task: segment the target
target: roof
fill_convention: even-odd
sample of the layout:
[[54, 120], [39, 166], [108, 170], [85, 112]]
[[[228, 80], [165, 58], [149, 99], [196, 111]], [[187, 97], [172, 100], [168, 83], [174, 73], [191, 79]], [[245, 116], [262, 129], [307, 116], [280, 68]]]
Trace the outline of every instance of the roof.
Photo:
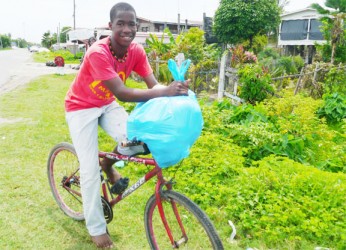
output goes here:
[[284, 20], [304, 19], [317, 19], [321, 17], [322, 17], [322, 15], [318, 13], [316, 9], [309, 7], [308, 8], [300, 9], [295, 11], [289, 12], [287, 12], [281, 15], [281, 19]]

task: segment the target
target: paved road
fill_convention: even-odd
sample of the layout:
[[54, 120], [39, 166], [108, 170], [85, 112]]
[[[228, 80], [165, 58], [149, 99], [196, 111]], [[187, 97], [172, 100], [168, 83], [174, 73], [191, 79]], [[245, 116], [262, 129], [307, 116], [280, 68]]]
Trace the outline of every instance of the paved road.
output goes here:
[[[32, 55], [27, 49], [14, 49], [12, 50], [6, 50], [0, 51], [0, 95], [16, 88], [27, 83], [31, 80], [41, 75], [58, 73], [57, 68], [53, 67], [48, 67], [43, 63], [37, 63], [33, 62]], [[65, 74], [72, 73], [76, 73], [76, 70], [71, 69], [71, 65], [66, 65], [63, 71]]]
[[[11, 50], [6, 50], [0, 51], [0, 95], [13, 90], [21, 86], [26, 84], [35, 78], [41, 75], [61, 73], [61, 72], [67, 74], [72, 73], [76, 73], [77, 71], [71, 68], [71, 65], [65, 65], [63, 71], [58, 71], [56, 67], [49, 67], [44, 64], [46, 63], [34, 63], [32, 58], [32, 54], [26, 49], [15, 49]], [[0, 125], [6, 123], [13, 123], [22, 121], [22, 118], [12, 119], [3, 118], [0, 113]]]

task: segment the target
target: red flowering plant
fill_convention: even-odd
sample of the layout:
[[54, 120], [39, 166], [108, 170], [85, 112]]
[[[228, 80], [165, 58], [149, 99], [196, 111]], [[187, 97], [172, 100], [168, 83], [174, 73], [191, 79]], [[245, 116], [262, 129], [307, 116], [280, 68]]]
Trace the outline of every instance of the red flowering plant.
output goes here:
[[241, 65], [247, 63], [257, 63], [257, 58], [255, 54], [249, 51], [245, 51], [243, 46], [241, 45], [239, 45], [235, 47], [229, 49], [231, 53], [231, 67], [236, 68], [237, 68]]

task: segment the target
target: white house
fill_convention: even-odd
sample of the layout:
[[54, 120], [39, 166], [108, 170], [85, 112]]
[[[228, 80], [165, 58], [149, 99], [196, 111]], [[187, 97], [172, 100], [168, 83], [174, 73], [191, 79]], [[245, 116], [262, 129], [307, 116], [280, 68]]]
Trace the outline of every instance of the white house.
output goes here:
[[307, 8], [299, 10], [282, 14], [281, 17], [281, 21], [279, 29], [278, 45], [284, 48], [286, 54], [299, 54], [304, 57], [305, 57], [307, 62], [311, 62], [313, 54], [315, 53], [315, 49], [314, 45], [326, 43], [320, 30], [321, 24], [319, 20], [321, 16], [315, 9], [311, 8]]

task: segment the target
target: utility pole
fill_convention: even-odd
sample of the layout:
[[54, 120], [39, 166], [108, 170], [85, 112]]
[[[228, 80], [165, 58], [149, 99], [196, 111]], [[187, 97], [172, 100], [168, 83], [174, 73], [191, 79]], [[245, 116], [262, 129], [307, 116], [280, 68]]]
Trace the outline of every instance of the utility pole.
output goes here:
[[60, 21], [57, 29], [57, 39], [58, 49], [60, 49]]
[[[76, 4], [75, 6], [75, 0], [73, 0], [73, 17], [74, 23], [73, 30], [77, 29], [76, 28], [75, 15]], [[78, 43], [74, 42], [74, 46], [73, 48], [74, 54], [73, 52], [75, 59], [76, 57]]]
[[73, 20], [74, 24], [73, 29], [75, 30], [76, 29], [75, 14], [76, 5], [75, 4], [75, 0], [73, 0]]
[[180, 13], [178, 13], [178, 34], [180, 34]]

